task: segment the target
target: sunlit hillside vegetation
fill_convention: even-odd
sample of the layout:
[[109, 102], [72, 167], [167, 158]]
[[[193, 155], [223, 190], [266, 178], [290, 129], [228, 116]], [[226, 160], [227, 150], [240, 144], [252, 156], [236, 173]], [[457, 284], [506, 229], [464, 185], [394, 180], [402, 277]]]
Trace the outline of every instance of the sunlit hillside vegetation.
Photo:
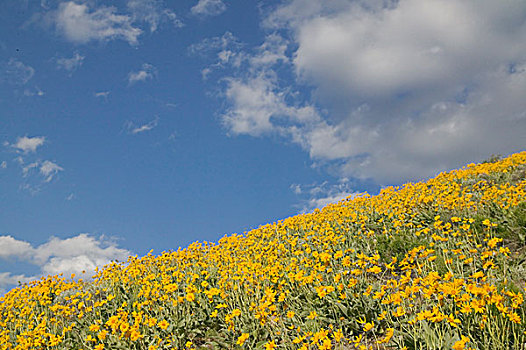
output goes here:
[[260, 227], [242, 235], [234, 234], [214, 243], [195, 243], [184, 249], [166, 252], [159, 256], [131, 257], [125, 263], [112, 263], [96, 273], [93, 280], [77, 281], [54, 275], [14, 289], [0, 299], [0, 349], [367, 349], [524, 349], [526, 324], [525, 288], [526, 198], [526, 152], [438, 175], [430, 181], [383, 189], [376, 197], [365, 194], [333, 204], [309, 214], [300, 215]]

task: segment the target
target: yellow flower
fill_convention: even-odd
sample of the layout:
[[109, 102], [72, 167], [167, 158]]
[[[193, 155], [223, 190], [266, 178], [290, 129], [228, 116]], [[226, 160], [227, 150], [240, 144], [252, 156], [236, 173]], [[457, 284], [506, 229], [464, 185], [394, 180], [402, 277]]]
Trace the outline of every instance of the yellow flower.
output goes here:
[[386, 331], [385, 336], [384, 338], [377, 341], [377, 344], [385, 344], [389, 342], [392, 337], [394, 333], [394, 329], [392, 328], [388, 328]]
[[341, 329], [338, 329], [337, 331], [333, 333], [333, 337], [334, 339], [337, 343], [341, 341], [344, 337], [343, 333]]
[[232, 312], [232, 316], [237, 317], [235, 316], [240, 316], [241, 314], [241, 310], [237, 309], [234, 309]]
[[374, 327], [374, 322], [368, 322], [370, 323], [366, 323], [363, 328], [363, 331], [366, 332], [370, 330]]
[[162, 319], [164, 320], [161, 321], [157, 324], [161, 329], [166, 330], [168, 328], [169, 324], [166, 320]]
[[455, 342], [455, 343], [452, 348], [454, 350], [461, 350], [465, 349], [465, 346], [469, 339], [468, 337], [462, 336], [460, 341]]
[[393, 311], [393, 316], [396, 317], [400, 317], [404, 315], [405, 315], [406, 312], [405, 311], [403, 307], [398, 307], [394, 313]]
[[88, 334], [85, 339], [86, 342], [95, 342], [96, 340], [92, 335]]
[[188, 293], [186, 296], [186, 300], [190, 302], [193, 302], [195, 299], [195, 294], [193, 293]]
[[108, 332], [105, 330], [101, 330], [98, 334], [97, 336], [99, 340], [103, 341], [107, 336]]
[[521, 317], [514, 312], [510, 312], [512, 313], [508, 313], [507, 316], [512, 322], [519, 324], [521, 321]]
[[134, 329], [131, 332], [130, 338], [132, 341], [136, 341], [143, 336], [141, 334], [138, 330]]
[[317, 315], [316, 311], [311, 311], [308, 317], [306, 318], [311, 319], [313, 319], [317, 317]]
[[238, 345], [243, 345], [249, 336], [249, 334], [247, 333], [243, 333], [242, 335], [238, 337], [237, 342]]
[[495, 248], [497, 244], [503, 240], [502, 238], [493, 238], [489, 240], [487, 244], [488, 244], [488, 247], [493, 248]]
[[155, 326], [157, 323], [157, 319], [155, 318], [149, 318], [147, 322], [148, 326], [151, 327]]
[[384, 319], [385, 319], [385, 318], [387, 315], [387, 311], [384, 311], [376, 318], [380, 321]]
[[278, 346], [275, 343], [275, 341], [272, 341], [265, 344], [265, 350], [272, 350], [276, 348]]
[[370, 268], [369, 269], [368, 267], [367, 272], [374, 273], [379, 273], [381, 272], [381, 268], [379, 266], [375, 266]]

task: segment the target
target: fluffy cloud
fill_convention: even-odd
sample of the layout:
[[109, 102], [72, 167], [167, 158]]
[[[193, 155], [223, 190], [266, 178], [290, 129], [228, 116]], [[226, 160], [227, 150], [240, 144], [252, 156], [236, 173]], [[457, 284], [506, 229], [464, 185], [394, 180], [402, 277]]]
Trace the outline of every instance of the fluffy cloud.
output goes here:
[[114, 260], [125, 261], [131, 253], [127, 250], [118, 247], [115, 242], [102, 236], [97, 238], [84, 233], [73, 237], [64, 239], [53, 237], [47, 242], [35, 247], [28, 242], [16, 239], [10, 236], [0, 236], [0, 259], [5, 260], [9, 259], [21, 261], [38, 266], [41, 274], [35, 276], [17, 275], [7, 272], [0, 272], [0, 292], [17, 283], [17, 281], [26, 282], [30, 280], [39, 278], [39, 276], [51, 274], [53, 275], [63, 273], [66, 277], [73, 273], [81, 276], [83, 270], [89, 274], [94, 272], [96, 267], [100, 267]]
[[249, 52], [243, 51], [243, 45], [230, 32], [226, 32], [223, 36], [206, 39], [190, 47], [189, 52], [194, 55], [198, 54], [205, 58], [212, 56], [214, 61], [202, 71], [205, 76], [218, 69], [231, 67], [242, 74], [227, 77], [221, 80], [226, 84], [222, 95], [231, 104], [222, 116], [222, 122], [231, 134], [248, 134], [254, 136], [259, 136], [277, 131], [283, 135], [292, 135], [298, 126], [308, 124], [316, 123], [320, 121], [318, 113], [313, 106], [307, 103], [293, 103], [295, 93], [289, 89], [280, 88], [279, 77], [271, 67], [291, 62], [285, 52], [287, 48], [287, 43], [280, 35], [274, 34], [268, 35], [264, 43]]
[[160, 24], [167, 22], [172, 22], [173, 25], [177, 27], [182, 27], [183, 23], [177, 17], [173, 11], [164, 7], [163, 2], [159, 0], [128, 0], [127, 7], [132, 16], [134, 21], [139, 21], [148, 23], [150, 26], [150, 32], [155, 32]]
[[197, 4], [191, 8], [191, 13], [195, 15], [208, 16], [214, 16], [218, 15], [222, 13], [226, 10], [226, 6], [222, 0], [199, 0]]
[[18, 137], [17, 141], [16, 143], [11, 145], [14, 148], [25, 153], [34, 152], [35, 152], [38, 147], [42, 146], [45, 142], [45, 137], [41, 136], [42, 137], [30, 137], [25, 136], [21, 137]]
[[223, 123], [233, 134], [248, 134], [254, 136], [259, 136], [266, 133], [278, 132], [284, 135], [293, 134], [299, 126], [317, 122], [319, 117], [315, 109], [311, 106], [294, 106], [287, 103], [287, 92], [279, 89], [276, 82], [275, 76], [261, 74], [245, 79], [229, 79], [225, 93], [226, 98], [232, 105], [222, 117]]
[[132, 85], [138, 82], [144, 81], [148, 80], [153, 79], [157, 72], [156, 68], [152, 65], [150, 64], [144, 63], [139, 71], [131, 72], [128, 75], [128, 81], [129, 85]]
[[11, 236], [0, 236], [0, 259], [5, 259], [9, 258], [14, 257], [25, 259], [30, 259], [33, 248], [28, 242], [17, 240]]
[[58, 69], [62, 69], [65, 70], [71, 74], [72, 73], [78, 69], [83, 63], [85, 57], [79, 54], [80, 53], [76, 53], [70, 58], [60, 58], [56, 60], [57, 66]]
[[142, 33], [141, 29], [133, 26], [133, 20], [131, 16], [116, 14], [116, 8], [112, 7], [101, 7], [91, 11], [87, 4], [79, 4], [72, 1], [60, 3], [54, 17], [54, 21], [58, 30], [63, 34], [66, 39], [75, 43], [86, 43], [92, 41], [106, 41], [118, 39], [124, 40], [133, 45], [138, 44], [138, 36]]
[[[265, 18], [264, 23], [277, 36], [243, 57], [245, 65], [229, 76], [224, 90], [229, 106], [223, 116], [224, 123], [230, 133], [258, 136], [271, 133], [282, 135], [301, 145], [316, 163], [337, 165], [339, 175], [373, 179], [382, 184], [421, 179], [446, 169], [460, 166], [470, 161], [481, 160], [495, 153], [506, 154], [523, 149], [526, 139], [526, 99], [526, 46], [523, 39], [526, 35], [526, 3], [518, 0], [495, 1], [413, 0], [389, 1], [361, 1], [333, 0], [325, 2], [294, 0], [278, 7]], [[307, 111], [308, 118], [298, 118], [299, 109]], [[228, 62], [240, 54], [229, 54]], [[292, 72], [292, 79], [284, 78]], [[310, 88], [311, 96], [305, 94]]]

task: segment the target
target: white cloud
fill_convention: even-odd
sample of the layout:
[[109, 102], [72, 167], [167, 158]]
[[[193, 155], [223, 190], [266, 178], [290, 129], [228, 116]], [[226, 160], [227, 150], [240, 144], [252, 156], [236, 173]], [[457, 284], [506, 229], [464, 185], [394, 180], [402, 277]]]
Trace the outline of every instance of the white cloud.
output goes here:
[[149, 80], [153, 79], [157, 72], [156, 68], [152, 65], [147, 63], [144, 63], [139, 71], [134, 72], [130, 72], [128, 75], [128, 81], [129, 85], [132, 85], [138, 82]]
[[28, 177], [33, 169], [37, 169], [40, 175], [44, 178], [43, 181], [47, 183], [51, 181], [58, 172], [65, 170], [55, 163], [48, 160], [44, 161], [36, 161], [29, 164], [23, 167], [22, 168], [23, 176]]
[[67, 40], [76, 43], [86, 43], [92, 41], [106, 41], [118, 39], [125, 40], [131, 45], [136, 45], [138, 42], [138, 36], [142, 33], [141, 29], [133, 26], [131, 16], [116, 14], [116, 9], [113, 7], [106, 7], [102, 6], [94, 10], [90, 10], [87, 4], [79, 4], [72, 1], [60, 3], [54, 19], [57, 29], [64, 35]]
[[24, 89], [24, 93], [23, 91], [24, 96], [30, 97], [34, 96], [38, 96], [40, 97], [45, 95], [45, 92], [40, 89], [39, 87], [35, 86], [34, 89], [27, 89], [29, 88]]
[[66, 273], [64, 274], [78, 273], [83, 270], [90, 271], [94, 271], [95, 267], [104, 265], [115, 259], [125, 261], [131, 252], [117, 247], [115, 243], [102, 237], [98, 240], [95, 238], [86, 234], [80, 234], [77, 236], [65, 239], [61, 239], [53, 237], [46, 243], [39, 246], [34, 250], [34, 261], [41, 266], [43, 274], [53, 274]]
[[40, 163], [38, 162], [33, 162], [22, 168], [24, 178], [25, 177], [27, 177], [29, 173], [32, 169], [35, 169], [39, 167]]
[[191, 45], [188, 50], [191, 55], [199, 55], [205, 58], [212, 56], [215, 61], [209, 66], [202, 70], [202, 75], [205, 77], [217, 68], [222, 68], [229, 66], [239, 68], [243, 65], [254, 74], [263, 68], [277, 64], [289, 62], [289, 57], [285, 54], [289, 44], [283, 37], [275, 33], [266, 36], [265, 40], [261, 46], [255, 48], [252, 53], [248, 53], [242, 50], [244, 45], [232, 33], [227, 31], [220, 37], [205, 38], [201, 42]]
[[104, 100], [108, 100], [107, 99], [110, 94], [110, 91], [100, 91], [102, 92], [98, 92], [94, 93], [94, 96], [97, 98], [103, 98]]
[[5, 142], [3, 146], [15, 148], [18, 154], [23, 153], [23, 157], [19, 155], [14, 160], [21, 170], [24, 181], [20, 186], [20, 188], [27, 191], [32, 194], [38, 193], [44, 183], [48, 183], [52, 181], [58, 173], [64, 171], [64, 168], [52, 161], [48, 160], [41, 160], [30, 154], [31, 153], [36, 153], [37, 149], [45, 143], [47, 139], [43, 136], [33, 137], [22, 136], [24, 137], [18, 137], [16, 142], [12, 144]]
[[26, 282], [36, 279], [41, 275], [54, 275], [62, 273], [67, 277], [74, 273], [81, 276], [83, 270], [88, 273], [87, 277], [91, 276], [96, 267], [101, 267], [113, 260], [125, 261], [131, 253], [127, 250], [118, 247], [115, 242], [102, 236], [97, 238], [84, 233], [70, 238], [62, 239], [55, 237], [51, 237], [48, 242], [35, 247], [28, 242], [16, 239], [10, 236], [0, 236], [0, 259], [14, 259], [38, 266], [41, 274], [35, 276], [17, 275], [6, 272], [0, 272], [0, 293], [7, 288], [17, 283], [17, 281]]
[[295, 68], [302, 78], [313, 82], [328, 90], [330, 81], [332, 92], [355, 98], [382, 99], [411, 90], [423, 95], [440, 89], [445, 91], [472, 80], [481, 73], [493, 70], [501, 64], [514, 62], [518, 59], [524, 59], [524, 49], [516, 46], [526, 33], [526, 27], [518, 21], [516, 11], [524, 11], [525, 4], [518, 1], [506, 1], [507, 6], [489, 1], [419, 0], [403, 0], [393, 7], [351, 5], [346, 9], [330, 16], [320, 16], [307, 20], [293, 28], [299, 45], [295, 57]]
[[229, 31], [222, 36], [205, 39], [189, 47], [189, 52], [194, 55], [198, 54], [204, 57], [214, 56], [216, 60], [202, 71], [204, 80], [215, 69], [230, 67], [244, 74], [224, 78], [225, 88], [223, 95], [231, 105], [221, 117], [223, 123], [231, 134], [248, 134], [254, 136], [259, 136], [277, 131], [283, 135], [293, 135], [297, 127], [309, 123], [315, 123], [321, 121], [318, 112], [308, 103], [294, 103], [295, 92], [288, 89], [281, 88], [277, 74], [271, 67], [291, 62], [285, 53], [288, 44], [282, 37], [276, 34], [268, 35], [264, 43], [249, 53], [242, 50], [243, 45]]
[[206, 16], [214, 16], [218, 15], [222, 13], [226, 10], [226, 6], [222, 0], [199, 0], [197, 4], [191, 8], [191, 13], [195, 15]]
[[171, 22], [176, 27], [182, 27], [183, 25], [182, 21], [177, 18], [176, 14], [172, 10], [165, 8], [162, 1], [158, 0], [129, 0], [127, 4], [128, 9], [131, 13], [134, 21], [140, 21], [148, 23], [150, 26], [150, 32], [155, 32], [160, 24], [167, 22]]
[[16, 143], [11, 145], [13, 147], [20, 151], [25, 152], [23, 153], [35, 152], [38, 147], [42, 146], [45, 142], [45, 137], [41, 136], [42, 137], [30, 137], [24, 136], [22, 137], [18, 137], [17, 141]]
[[70, 74], [77, 70], [82, 65], [85, 58], [85, 57], [79, 54], [80, 53], [76, 53], [70, 58], [60, 58], [56, 60], [57, 66], [58, 69], [62, 69], [68, 71]]
[[57, 173], [64, 170], [63, 168], [57, 165], [57, 164], [47, 160], [46, 160], [40, 164], [40, 174], [45, 177], [45, 182], [50, 182]]
[[229, 79], [225, 93], [227, 100], [231, 103], [231, 107], [222, 116], [223, 123], [233, 134], [248, 134], [254, 136], [259, 136], [266, 133], [278, 132], [284, 135], [292, 134], [297, 126], [317, 122], [319, 117], [315, 109], [311, 106], [296, 106], [290, 105], [286, 102], [287, 92], [279, 89], [276, 82], [275, 76], [260, 74], [244, 79]]
[[25, 85], [34, 75], [35, 69], [30, 66], [25, 64], [18, 60], [14, 58], [10, 58], [5, 67], [3, 74], [5, 76], [5, 80], [10, 83], [16, 85]]
[[[526, 35], [526, 3], [519, 0], [496, 2], [489, 0], [473, 1], [435, 0], [365, 1], [335, 0], [324, 2], [292, 0], [279, 7], [266, 18], [264, 25], [273, 32], [289, 35], [289, 40], [267, 38], [263, 45], [250, 53], [223, 54], [217, 62], [227, 62], [234, 68], [232, 57], [242, 57], [244, 64], [227, 78], [224, 96], [230, 104], [222, 118], [230, 133], [258, 136], [275, 132], [301, 145], [317, 164], [336, 164], [341, 176], [372, 178], [382, 184], [421, 179], [443, 170], [486, 158], [492, 154], [506, 154], [524, 149], [526, 141], [526, 46], [523, 39]], [[313, 89], [310, 98], [296, 91]], [[303, 110], [306, 118], [298, 118], [298, 110]], [[292, 80], [283, 76], [282, 71], [292, 75]]]
[[250, 58], [250, 66], [252, 69], [261, 67], [270, 66], [280, 63], [288, 63], [289, 59], [286, 53], [287, 48], [289, 43], [281, 36], [275, 33], [266, 36], [265, 40], [261, 46], [256, 48], [255, 52]]
[[135, 125], [131, 122], [126, 123], [126, 125], [129, 131], [129, 133], [133, 134], [137, 134], [152, 130], [154, 128], [158, 125], [159, 119], [157, 116], [156, 118], [148, 123], [138, 126]]
[[32, 246], [28, 242], [17, 240], [11, 236], [0, 236], [0, 259], [5, 259], [13, 257], [24, 258], [22, 259], [27, 259], [31, 258], [31, 254], [33, 250]]
[[199, 55], [206, 56], [213, 52], [228, 50], [238, 50], [242, 47], [242, 43], [231, 32], [227, 31], [222, 36], [207, 38], [204, 39], [198, 43], [193, 44], [188, 48], [188, 52], [193, 55]]
[[0, 272], [0, 297], [7, 292], [7, 288], [11, 287], [12, 286], [16, 286], [19, 282], [22, 283], [26, 283], [30, 282], [33, 278], [25, 276], [26, 275], [18, 274], [18, 275], [7, 272]]
[[244, 61], [248, 58], [244, 52], [240, 51], [243, 45], [232, 33], [227, 31], [222, 36], [206, 38], [197, 43], [192, 44], [188, 48], [188, 53], [207, 60], [213, 59], [213, 63], [201, 70], [202, 79], [207, 80], [209, 75], [216, 70], [220, 68], [224, 68], [227, 65], [239, 68]]

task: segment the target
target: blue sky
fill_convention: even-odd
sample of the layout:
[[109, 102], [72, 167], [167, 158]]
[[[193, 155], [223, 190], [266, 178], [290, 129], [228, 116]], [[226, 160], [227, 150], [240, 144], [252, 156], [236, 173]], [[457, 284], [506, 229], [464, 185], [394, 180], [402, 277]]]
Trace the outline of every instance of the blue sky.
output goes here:
[[122, 0], [113, 2], [92, 0], [7, 0], [0, 3], [0, 290], [47, 273], [77, 273], [128, 255], [175, 249], [196, 240], [216, 241], [225, 234], [239, 232], [335, 201], [358, 192], [376, 193], [382, 186], [424, 179], [442, 171], [498, 155], [524, 150], [526, 127], [526, 3], [519, 0], [490, 1], [418, 0], [383, 1], [333, 0], [318, 2], [308, 0], [262, 1], [197, 0], [178, 2], [155, 0]]

